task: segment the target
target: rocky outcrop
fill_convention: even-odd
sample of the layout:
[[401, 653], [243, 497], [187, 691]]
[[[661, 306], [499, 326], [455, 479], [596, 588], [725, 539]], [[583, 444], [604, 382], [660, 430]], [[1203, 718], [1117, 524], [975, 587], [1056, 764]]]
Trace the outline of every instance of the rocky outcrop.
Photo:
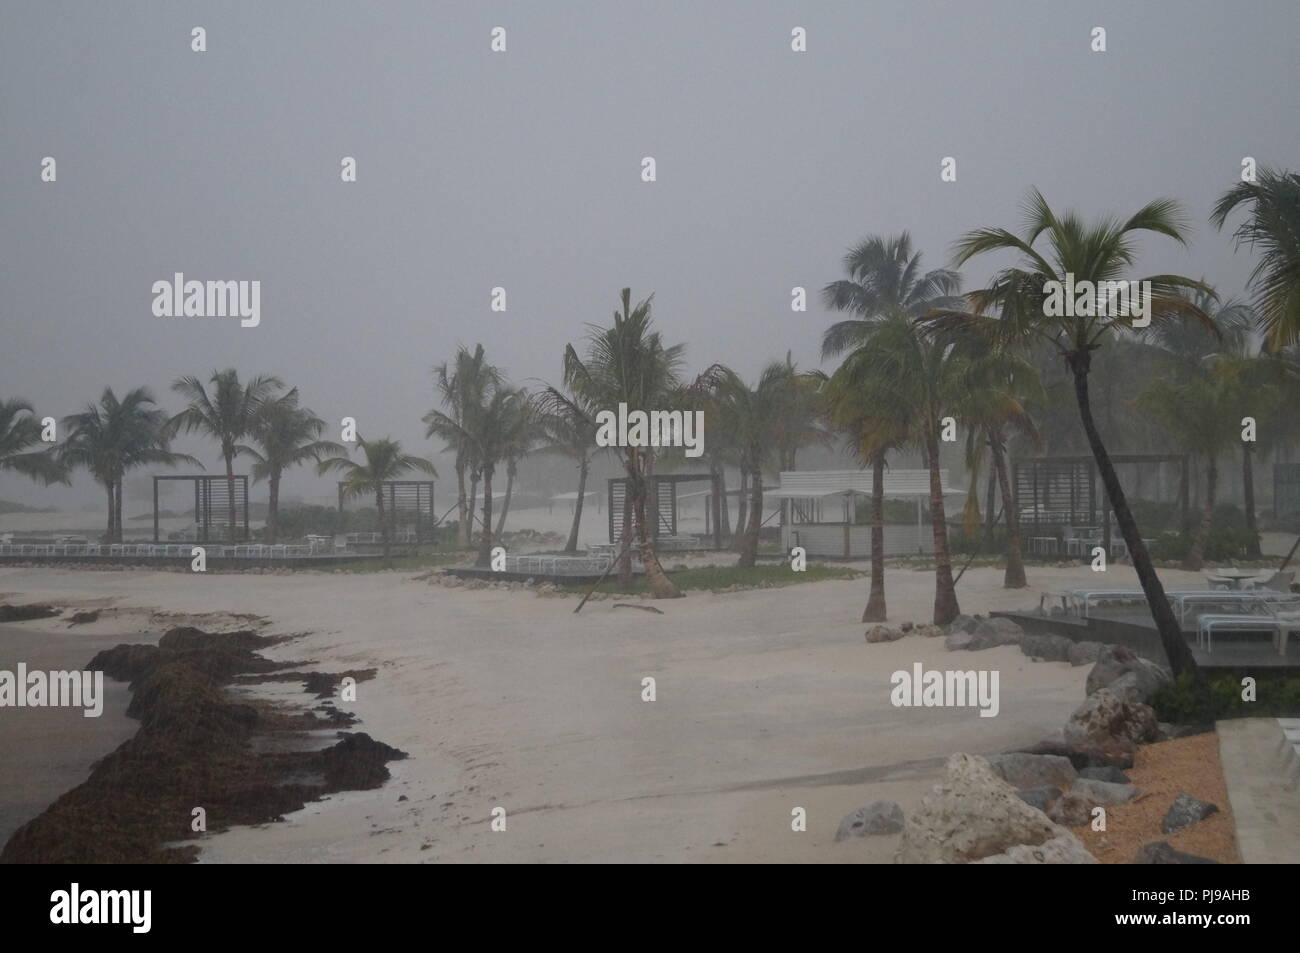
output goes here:
[[1073, 643], [1068, 653], [1067, 659], [1072, 666], [1078, 666], [1095, 663], [1104, 647], [1104, 643], [1093, 641], [1082, 641]]
[[1028, 748], [1020, 749], [1026, 753], [1058, 755], [1068, 758], [1077, 770], [1093, 767], [1112, 767], [1122, 769], [1133, 768], [1135, 745], [1129, 742], [1119, 742], [1103, 743], [1084, 740], [1072, 742], [1066, 741], [1042, 741]]
[[[1013, 788], [997, 776], [985, 758], [958, 753], [948, 758], [945, 777], [907, 818], [900, 849], [895, 859], [900, 863], [967, 863], [1006, 854], [1013, 858], [1026, 856], [1024, 851], [1012, 852], [1017, 847], [1042, 848], [1040, 860], [991, 860], [995, 863], [1086, 862], [1078, 852], [1087, 853], [1069, 831], [1051, 821], [1044, 813], [1019, 798]], [[1065, 844], [1048, 844], [1064, 837]]]
[[1077, 771], [1067, 758], [1054, 755], [1037, 755], [1020, 752], [992, 755], [987, 760], [994, 774], [1016, 789], [1029, 789], [1044, 786], [1051, 786], [1062, 789], [1070, 787], [1076, 779]]
[[1076, 837], [1068, 833], [1064, 836], [1058, 836], [1037, 846], [1017, 845], [1001, 853], [972, 862], [980, 864], [1098, 864], [1097, 860]]
[[1024, 631], [1020, 625], [1009, 619], [999, 617], [986, 619], [980, 622], [973, 632], [971, 641], [967, 648], [976, 651], [1003, 645], [1018, 644], [1024, 636]]
[[1035, 660], [1048, 661], [1068, 661], [1070, 649], [1075, 645], [1072, 640], [1064, 636], [1048, 634], [1025, 634], [1020, 642], [1020, 647], [1023, 654]]
[[906, 633], [902, 629], [883, 625], [876, 625], [866, 631], [865, 638], [867, 643], [893, 642], [903, 638]]
[[1070, 742], [1086, 741], [1104, 745], [1128, 742], [1139, 744], [1155, 740], [1158, 724], [1154, 710], [1142, 703], [1123, 699], [1105, 689], [1101, 689], [1087, 699], [1072, 715], [1065, 727], [1065, 739]]
[[1108, 645], [1103, 647], [1093, 668], [1088, 675], [1085, 688], [1089, 696], [1104, 688], [1111, 688], [1116, 695], [1127, 700], [1148, 703], [1157, 690], [1170, 682], [1171, 676], [1163, 667], [1152, 661], [1139, 656], [1123, 646]]
[[905, 821], [904, 814], [900, 806], [893, 801], [876, 801], [855, 810], [842, 819], [835, 837], [837, 842], [856, 836], [897, 834], [903, 830]]
[[1162, 832], [1172, 833], [1189, 826], [1219, 812], [1218, 806], [1212, 803], [1201, 801], [1185, 793], [1180, 793], [1174, 801], [1162, 821]]

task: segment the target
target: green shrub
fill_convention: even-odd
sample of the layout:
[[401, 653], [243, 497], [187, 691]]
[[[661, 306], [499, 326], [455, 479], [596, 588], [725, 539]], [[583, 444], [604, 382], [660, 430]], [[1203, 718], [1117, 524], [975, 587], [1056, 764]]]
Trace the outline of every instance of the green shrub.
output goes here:
[[1243, 688], [1239, 677], [1232, 675], [1220, 675], [1197, 684], [1185, 673], [1161, 689], [1153, 696], [1152, 705], [1160, 721], [1182, 724], [1204, 724], [1222, 719], [1246, 717], [1300, 717], [1300, 677], [1257, 677], [1256, 700], [1251, 703], [1242, 699]]

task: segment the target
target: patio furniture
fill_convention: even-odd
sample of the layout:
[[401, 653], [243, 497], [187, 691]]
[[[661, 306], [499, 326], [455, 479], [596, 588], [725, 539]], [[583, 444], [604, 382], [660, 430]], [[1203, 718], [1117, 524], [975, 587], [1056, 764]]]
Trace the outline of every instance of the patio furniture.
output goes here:
[[1245, 583], [1245, 588], [1257, 590], [1266, 589], [1289, 593], [1295, 577], [1295, 571], [1277, 571], [1267, 578], [1256, 577]]

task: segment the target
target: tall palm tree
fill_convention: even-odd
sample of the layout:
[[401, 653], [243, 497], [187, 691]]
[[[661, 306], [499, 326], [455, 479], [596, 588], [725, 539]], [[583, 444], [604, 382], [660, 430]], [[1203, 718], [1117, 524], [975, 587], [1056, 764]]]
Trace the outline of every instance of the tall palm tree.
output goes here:
[[502, 535], [507, 515], [510, 509], [515, 482], [520, 462], [535, 449], [543, 436], [538, 413], [532, 401], [525, 392], [521, 391], [522, 399], [513, 401], [510, 412], [512, 417], [506, 428], [507, 434], [501, 457], [507, 465], [507, 483], [501, 511], [497, 518], [495, 536], [499, 539]]
[[485, 567], [489, 565], [493, 546], [493, 528], [492, 524], [493, 496], [492, 483], [497, 465], [511, 454], [519, 451], [533, 422], [533, 410], [526, 391], [510, 387], [499, 387], [492, 394], [487, 404], [473, 421], [474, 455], [482, 477], [484, 494], [482, 524], [477, 565]]
[[[822, 359], [838, 356], [868, 342], [887, 324], [889, 343], [900, 346], [899, 357], [911, 348], [913, 359], [938, 374], [943, 368], [943, 353], [926, 354], [933, 347], [919, 333], [910, 341], [904, 326], [937, 308], [954, 307], [960, 302], [960, 274], [945, 268], [923, 271], [921, 253], [914, 250], [909, 233], [905, 231], [894, 237], [869, 236], [850, 249], [842, 261], [848, 277], [830, 283], [821, 292], [826, 307], [856, 315], [831, 325], [823, 335]], [[931, 504], [936, 563], [935, 619], [945, 623], [958, 614], [952, 574], [942, 493], [938, 475], [937, 441], [931, 457], [926, 426], [919, 424], [911, 407], [882, 385], [891, 383], [862, 372], [882, 363], [879, 346], [874, 358], [854, 360], [854, 367], [843, 369], [836, 387], [857, 386], [893, 403], [897, 420], [910, 419], [909, 431], [926, 453], [932, 473]], [[900, 443], [898, 427], [854, 410], [854, 400], [840, 397], [839, 415], [842, 421], [858, 420], [854, 442], [873, 466], [872, 594], [863, 621], [884, 618], [883, 570], [883, 478], [887, 454]], [[895, 381], [900, 386], [918, 382]]]
[[383, 544], [383, 557], [386, 565], [390, 563], [391, 529], [390, 524], [396, 513], [386, 514], [384, 495], [386, 484], [413, 470], [436, 476], [436, 469], [430, 461], [416, 456], [404, 454], [400, 442], [387, 437], [368, 442], [358, 435], [357, 446], [364, 458], [364, 464], [354, 461], [345, 454], [320, 461], [317, 466], [318, 475], [337, 472], [343, 476], [342, 496], [345, 500], [357, 498], [369, 493], [374, 493]]
[[1256, 295], [1256, 303], [1270, 347], [1274, 350], [1300, 342], [1300, 173], [1265, 168], [1258, 170], [1257, 182], [1240, 182], [1218, 199], [1211, 216], [1211, 222], [1221, 229], [1236, 208], [1249, 206], [1248, 216], [1233, 232], [1238, 244], [1259, 251], [1261, 256], [1251, 275], [1250, 284]]
[[189, 406], [171, 419], [168, 424], [170, 433], [199, 431], [217, 441], [225, 464], [228, 494], [228, 532], [231, 542], [236, 538], [235, 486], [233, 461], [239, 450], [240, 442], [252, 433], [260, 406], [284, 385], [275, 376], [257, 376], [242, 385], [234, 368], [214, 372], [209, 380], [212, 389], [211, 394], [197, 377], [189, 376], [181, 377], [172, 384], [173, 389], [188, 400]]
[[[930, 320], [932, 327], [969, 326], [1008, 347], [1025, 347], [1034, 339], [1046, 340], [1064, 361], [1072, 378], [1079, 415], [1113, 510], [1174, 672], [1198, 672], [1179, 623], [1169, 605], [1092, 412], [1088, 381], [1094, 355], [1104, 342], [1130, 327], [1132, 317], [1106, 313], [1110, 308], [1083, 309], [1104, 312], [1090, 316], [1057, 316], [1044, 306], [1053, 290], [1047, 283], [1124, 280], [1138, 257], [1137, 238], [1144, 233], [1160, 234], [1185, 244], [1186, 232], [1177, 203], [1170, 200], [1154, 200], [1126, 219], [1106, 218], [1089, 224], [1073, 213], [1058, 215], [1037, 190], [1032, 190], [1026, 204], [1026, 223], [1020, 236], [1005, 228], [983, 228], [970, 232], [957, 242], [955, 263], [959, 265], [984, 254], [1009, 250], [1021, 257], [1018, 265], [998, 271], [987, 288], [968, 294], [969, 312], [937, 312]], [[1141, 280], [1150, 281], [1150, 315], [1153, 322], [1193, 317], [1212, 327], [1213, 322], [1185, 296], [1197, 290], [1211, 291], [1203, 283], [1178, 275], [1155, 275]]]
[[13, 472], [40, 482], [47, 486], [56, 483], [69, 484], [69, 478], [52, 447], [37, 451], [28, 449], [41, 443], [42, 424], [35, 416], [32, 406], [21, 399], [0, 400], [0, 472]]
[[[564, 382], [569, 391], [590, 407], [617, 412], [620, 403], [626, 404], [629, 411], [665, 410], [680, 392], [679, 369], [683, 359], [684, 345], [664, 346], [659, 332], [651, 330], [652, 295], [632, 306], [630, 288], [621, 291], [622, 311], [614, 311], [612, 327], [591, 326], [585, 356], [580, 356], [572, 344], [566, 346], [564, 361]], [[628, 515], [640, 549], [641, 561], [655, 598], [671, 598], [683, 595], [665, 574], [655, 552], [654, 540], [646, 519], [647, 478], [653, 467], [653, 449], [644, 447], [615, 447], [617, 453], [626, 470]], [[576, 408], [576, 403], [554, 387], [545, 392], [549, 410], [564, 406]], [[626, 531], [623, 538], [625, 547], [628, 541]]]
[[473, 352], [459, 346], [452, 365], [445, 362], [434, 368], [435, 384], [446, 411], [430, 410], [423, 419], [427, 427], [426, 437], [439, 437], [447, 442], [447, 448], [454, 453], [458, 495], [457, 500], [458, 513], [457, 544], [462, 550], [470, 545], [473, 516], [473, 503], [466, 493], [466, 475], [471, 476], [476, 484], [478, 471], [473, 454], [474, 445], [470, 435], [470, 420], [480, 412], [493, 391], [502, 385], [503, 380], [500, 370], [487, 362], [483, 346], [477, 343]]
[[[594, 420], [594, 410], [575, 402], [570, 406], [560, 406], [549, 412], [544, 397], [538, 397], [534, 402], [541, 433], [546, 442], [538, 452], [564, 455], [576, 461], [579, 477], [572, 526], [564, 549], [566, 553], [576, 553], [591, 462], [596, 450], [595, 439], [597, 429]], [[576, 401], [575, 395], [570, 395], [570, 401]]]
[[325, 454], [347, 454], [347, 449], [340, 444], [319, 439], [326, 426], [326, 422], [309, 409], [299, 406], [299, 390], [295, 388], [276, 398], [265, 400], [257, 409], [250, 435], [257, 446], [238, 445], [235, 453], [252, 457], [255, 462], [252, 469], [254, 480], [268, 479], [269, 485], [269, 499], [265, 535], [268, 542], [275, 543], [278, 537], [278, 509], [280, 485], [284, 470], [312, 460], [318, 463]]
[[122, 484], [125, 473], [138, 466], [148, 464], [171, 466], [184, 462], [202, 466], [191, 456], [170, 452], [166, 413], [155, 406], [154, 398], [148, 388], [132, 389], [120, 401], [110, 387], [105, 389], [98, 404], [88, 404], [82, 412], [65, 417], [63, 423], [67, 436], [58, 451], [60, 464], [69, 469], [84, 468], [105, 487], [108, 503], [106, 542], [120, 542], [122, 538]]

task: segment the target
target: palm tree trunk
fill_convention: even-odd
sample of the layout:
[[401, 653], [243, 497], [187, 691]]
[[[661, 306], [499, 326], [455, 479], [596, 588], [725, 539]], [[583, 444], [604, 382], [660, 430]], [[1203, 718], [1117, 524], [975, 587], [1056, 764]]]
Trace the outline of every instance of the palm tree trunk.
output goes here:
[[278, 501], [281, 471], [277, 468], [272, 471], [269, 480], [269, 491], [268, 510], [266, 528], [264, 534], [270, 544], [276, 544], [278, 537]]
[[740, 469], [739, 479], [738, 512], [735, 535], [732, 540], [732, 548], [740, 551], [748, 521], [748, 497], [749, 475], [747, 469], [742, 465]]
[[514, 463], [510, 462], [507, 469], [507, 485], [502, 509], [499, 515], [495, 531], [496, 538], [501, 538], [505, 521], [510, 508], [514, 481], [517, 469]]
[[715, 514], [715, 520], [719, 520], [720, 534], [721, 539], [731, 537], [730, 510], [726, 486], [725, 467], [720, 466], [715, 468], [719, 481], [719, 513]]
[[382, 484], [376, 489], [376, 499], [379, 523], [381, 532], [383, 560], [385, 566], [390, 565], [390, 539], [388, 522], [386, 518], [383, 497], [383, 488]]
[[960, 614], [952, 571], [939, 463], [939, 451], [937, 435], [932, 426], [927, 436], [928, 461], [930, 478], [930, 496], [936, 579], [936, 586], [933, 621], [935, 625], [946, 625]]
[[1217, 460], [1215, 454], [1209, 454], [1207, 458], [1205, 503], [1203, 509], [1202, 516], [1187, 557], [1182, 568], [1193, 571], [1199, 571], [1203, 568], [1208, 536], [1212, 525], [1217, 489]]
[[619, 543], [621, 553], [619, 568], [620, 584], [624, 586], [630, 586], [632, 577], [631, 549], [633, 514], [632, 480], [630, 479], [624, 484], [623, 510]]
[[112, 544], [115, 540], [115, 481], [109, 478], [105, 483], [108, 501], [107, 514], [107, 524], [105, 538], [105, 542]]
[[459, 454], [455, 467], [457, 479], [457, 508], [458, 512], [457, 549], [467, 549], [469, 544], [469, 513], [467, 501], [465, 482], [465, 465]]
[[480, 472], [471, 473], [471, 479], [467, 527], [468, 531], [467, 546], [473, 546], [474, 532], [475, 511], [477, 507], [477, 498], [478, 486], [481, 474]]
[[589, 464], [585, 456], [580, 463], [580, 475], [577, 499], [575, 503], [575, 513], [569, 537], [563, 552], [573, 553], [577, 551], [579, 531], [585, 497], [585, 489], [588, 476]]
[[485, 467], [482, 474], [484, 492], [482, 526], [478, 556], [476, 565], [480, 567], [489, 567], [491, 560], [492, 538], [492, 484], [493, 468]]
[[1005, 455], [1005, 448], [999, 435], [992, 435], [990, 441], [991, 452], [997, 481], [1001, 491], [1003, 509], [1005, 516], [1008, 533], [1008, 547], [1007, 562], [1004, 575], [1004, 588], [1023, 588], [1028, 586], [1023, 562], [1019, 523], [1008, 474]]
[[122, 478], [120, 474], [116, 481], [114, 496], [114, 540], [119, 543], [123, 542], [122, 499]]
[[1258, 558], [1262, 555], [1257, 520], [1253, 470], [1254, 444], [1243, 440], [1243, 466], [1242, 470], [1245, 519], [1250, 538], [1246, 554], [1252, 558]]
[[871, 578], [869, 599], [862, 617], [862, 622], [881, 622], [887, 618], [884, 582], [884, 538], [883, 527], [884, 505], [884, 479], [885, 453], [878, 453], [872, 456], [872, 481]]
[[1128, 504], [1113, 464], [1101, 438], [1091, 411], [1088, 385], [1091, 351], [1082, 350], [1069, 352], [1065, 358], [1074, 378], [1076, 398], [1082, 423], [1118, 526], [1125, 541], [1172, 671], [1175, 675], [1188, 672], [1199, 681], [1201, 676], [1178, 621], [1175, 617]]
[[761, 526], [761, 519], [763, 494], [761, 469], [755, 468], [753, 472], [750, 487], [750, 500], [748, 514], [748, 524], [745, 530], [738, 564], [740, 568], [754, 568]]
[[683, 595], [671, 581], [662, 568], [654, 548], [653, 537], [647, 526], [645, 501], [646, 493], [646, 483], [639, 473], [630, 481], [634, 486], [632, 496], [633, 514], [635, 529], [640, 547], [642, 564], [654, 598], [658, 599], [679, 597]]
[[233, 470], [233, 454], [228, 452], [224, 454], [225, 460], [228, 485], [228, 525], [229, 541], [233, 544], [236, 540], [235, 497], [235, 484]]

